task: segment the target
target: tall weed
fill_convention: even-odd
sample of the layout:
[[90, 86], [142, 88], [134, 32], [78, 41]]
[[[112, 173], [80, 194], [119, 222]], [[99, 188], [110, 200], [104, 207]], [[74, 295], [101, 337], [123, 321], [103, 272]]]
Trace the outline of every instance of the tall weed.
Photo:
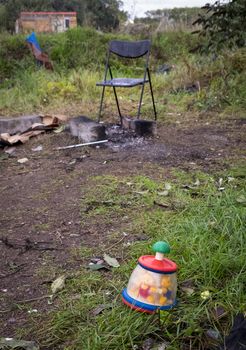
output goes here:
[[[1, 113], [6, 114], [33, 111], [42, 108], [56, 109], [57, 101], [61, 100], [65, 108], [71, 104], [71, 100], [78, 103], [83, 96], [83, 101], [91, 101], [95, 104], [95, 99], [99, 99], [100, 89], [95, 87], [96, 81], [103, 79], [106, 52], [109, 39], [120, 39], [135, 40], [141, 37], [112, 34], [103, 34], [89, 28], [78, 27], [70, 30], [65, 33], [37, 35], [41, 46], [50, 56], [54, 66], [54, 73], [46, 72], [35, 65], [35, 60], [25, 44], [25, 35], [11, 35], [4, 33], [0, 35], [0, 87], [1, 91], [0, 104]], [[245, 71], [246, 61], [246, 49], [225, 52], [216, 57], [202, 55], [193, 52], [199, 43], [199, 38], [188, 33], [180, 32], [168, 32], [152, 35], [152, 51], [150, 63], [153, 83], [153, 88], [160, 120], [165, 117], [165, 112], [172, 111], [180, 112], [185, 111], [206, 111], [211, 110], [232, 112], [244, 110], [246, 101], [246, 75]], [[119, 59], [113, 61], [115, 67], [114, 71], [115, 76], [132, 76], [131, 60], [125, 67]], [[138, 89], [132, 90], [131, 95], [124, 91], [120, 91], [121, 97], [128, 107], [126, 111], [131, 110], [138, 98]], [[170, 73], [165, 75], [158, 73], [158, 67], [168, 63], [172, 68]], [[136, 76], [142, 76], [143, 72], [140, 68], [143, 64], [140, 59], [134, 66]], [[149, 113], [149, 106], [151, 102], [146, 93], [144, 98], [148, 105], [143, 106], [143, 112]], [[195, 84], [201, 88], [190, 92], [187, 87]], [[26, 99], [28, 103], [23, 103]]]

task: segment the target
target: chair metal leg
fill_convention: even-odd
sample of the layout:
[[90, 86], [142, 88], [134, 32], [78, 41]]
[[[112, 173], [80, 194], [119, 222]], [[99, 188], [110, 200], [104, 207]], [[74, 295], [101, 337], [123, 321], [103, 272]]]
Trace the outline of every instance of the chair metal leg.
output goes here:
[[142, 87], [139, 103], [137, 116], [137, 120], [138, 118], [139, 120], [141, 108], [143, 96], [144, 90], [144, 85], [145, 85], [143, 82]]
[[113, 85], [113, 89], [116, 102], [118, 111], [120, 118], [120, 122], [122, 127], [122, 117], [120, 109], [117, 95], [116, 90], [116, 89]]
[[151, 94], [152, 98], [153, 108], [154, 112], [155, 120], [157, 120], [157, 114], [155, 105], [153, 92], [152, 87], [151, 79], [150, 76], [149, 69], [147, 69], [149, 82], [150, 86]]
[[105, 90], [105, 86], [103, 86], [103, 91], [102, 92], [100, 105], [98, 118], [98, 122], [100, 122], [101, 115], [103, 103], [104, 96]]

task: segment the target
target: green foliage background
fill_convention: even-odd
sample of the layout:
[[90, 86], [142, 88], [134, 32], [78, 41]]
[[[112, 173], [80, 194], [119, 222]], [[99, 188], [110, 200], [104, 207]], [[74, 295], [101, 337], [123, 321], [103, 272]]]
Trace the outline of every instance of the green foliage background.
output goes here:
[[[43, 50], [49, 54], [54, 65], [54, 73], [38, 68], [25, 43], [25, 35], [11, 35], [6, 33], [0, 34], [0, 82], [0, 110], [3, 115], [15, 113], [55, 108], [54, 103], [65, 97], [60, 103], [65, 107], [72, 101], [90, 100], [93, 105], [97, 104], [98, 92], [95, 88], [96, 82], [102, 79], [108, 42], [113, 39], [132, 40], [144, 39], [143, 35], [133, 36], [124, 34], [112, 33], [103, 34], [91, 28], [79, 27], [70, 30], [65, 33], [38, 35], [38, 39]], [[194, 52], [194, 48], [202, 43], [198, 35], [193, 35], [187, 32], [169, 32], [150, 35], [152, 46], [150, 66], [152, 74], [154, 91], [157, 100], [160, 118], [167, 112], [179, 111], [184, 112], [194, 110], [210, 110], [240, 113], [246, 108], [246, 69], [246, 52], [245, 48], [225, 50], [216, 56]], [[117, 62], [115, 74], [119, 76], [123, 74], [129, 74], [129, 68]], [[159, 74], [157, 69], [165, 64], [173, 67], [168, 75]], [[195, 82], [199, 82], [200, 90], [192, 94], [186, 91], [186, 86], [191, 86]], [[127, 102], [129, 98], [124, 90], [122, 97]], [[148, 114], [148, 103], [145, 108]]]
[[198, 19], [194, 22], [197, 24], [202, 25], [202, 30], [199, 31], [200, 35], [208, 38], [207, 43], [201, 48], [205, 51], [210, 51], [217, 52], [222, 49], [226, 48], [245, 47], [246, 43], [246, 0], [232, 0], [227, 3], [217, 1], [213, 4], [207, 4], [202, 8], [207, 12], [199, 14]]
[[98, 29], [105, 30], [110, 30], [118, 27], [120, 18], [126, 18], [126, 13], [120, 10], [120, 6], [123, 4], [118, 0], [75, 0], [0, 0], [0, 30], [5, 29], [10, 31], [14, 31], [15, 21], [18, 17], [21, 11], [77, 11], [77, 16], [78, 24], [83, 25], [90, 25]]

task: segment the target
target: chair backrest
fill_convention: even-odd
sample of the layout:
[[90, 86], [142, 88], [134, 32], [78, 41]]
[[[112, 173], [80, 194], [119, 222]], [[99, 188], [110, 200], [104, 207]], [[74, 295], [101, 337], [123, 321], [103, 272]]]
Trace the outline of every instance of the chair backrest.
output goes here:
[[136, 42], [128, 41], [122, 41], [114, 40], [109, 43], [109, 52], [111, 52], [121, 57], [128, 58], [138, 58], [143, 56], [149, 53], [151, 44], [150, 40], [134, 41]]

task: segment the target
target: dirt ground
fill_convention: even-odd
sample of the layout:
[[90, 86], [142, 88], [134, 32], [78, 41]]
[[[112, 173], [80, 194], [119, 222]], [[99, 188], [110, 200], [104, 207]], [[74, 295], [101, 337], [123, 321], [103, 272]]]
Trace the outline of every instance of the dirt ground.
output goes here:
[[[0, 192], [1, 196], [0, 233], [0, 337], [14, 337], [21, 334], [20, 330], [29, 326], [31, 314], [37, 309], [47, 313], [54, 306], [48, 305], [46, 296], [50, 293], [50, 282], [62, 271], [74, 271], [84, 262], [74, 256], [74, 249], [80, 246], [91, 247], [107, 241], [112, 225], [99, 225], [91, 222], [82, 226], [80, 224], [84, 219], [81, 209], [81, 201], [83, 197], [83, 187], [90, 185], [90, 177], [96, 175], [114, 175], [119, 176], [144, 175], [159, 179], [168, 177], [170, 170], [175, 167], [190, 172], [201, 169], [207, 173], [228, 168], [235, 159], [242, 158], [245, 150], [245, 128], [246, 120], [229, 118], [223, 121], [215, 118], [209, 121], [205, 117], [194, 121], [193, 117], [190, 121], [158, 124], [158, 135], [153, 138], [144, 139], [125, 134], [116, 128], [107, 145], [59, 151], [54, 150], [55, 147], [77, 143], [76, 139], [65, 133], [56, 134], [50, 133], [37, 136], [24, 145], [17, 146], [13, 155], [8, 157], [4, 151], [0, 149]], [[31, 150], [41, 144], [44, 148], [39, 153]], [[16, 161], [24, 157], [28, 158], [28, 162], [21, 164]]]

